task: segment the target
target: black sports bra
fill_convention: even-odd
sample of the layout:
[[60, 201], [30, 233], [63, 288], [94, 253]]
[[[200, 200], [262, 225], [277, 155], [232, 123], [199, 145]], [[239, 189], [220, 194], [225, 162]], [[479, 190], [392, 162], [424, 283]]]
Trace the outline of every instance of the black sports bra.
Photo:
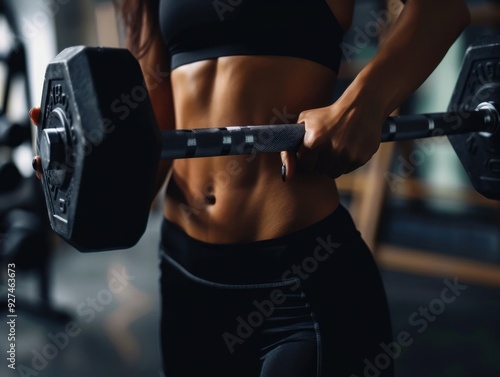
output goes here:
[[163, 38], [170, 54], [172, 69], [192, 62], [224, 56], [239, 55], [276, 55], [302, 58], [316, 62], [338, 72], [341, 56], [340, 44], [344, 33], [325, 0], [160, 0], [160, 26]]

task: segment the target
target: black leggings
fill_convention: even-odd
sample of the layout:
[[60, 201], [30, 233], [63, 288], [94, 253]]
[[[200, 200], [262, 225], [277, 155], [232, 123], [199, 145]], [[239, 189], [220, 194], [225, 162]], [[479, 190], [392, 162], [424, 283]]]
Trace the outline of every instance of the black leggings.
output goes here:
[[165, 220], [162, 226], [161, 257], [161, 282], [162, 306], [161, 335], [164, 371], [167, 377], [215, 376], [220, 377], [310, 377], [316, 376], [357, 377], [374, 374], [374, 367], [379, 371], [378, 377], [393, 376], [393, 360], [375, 363], [384, 350], [381, 345], [391, 343], [391, 328], [385, 292], [377, 267], [369, 250], [362, 240], [345, 208], [339, 207], [334, 213], [311, 227], [276, 239], [236, 244], [209, 244], [189, 237], [176, 225]]

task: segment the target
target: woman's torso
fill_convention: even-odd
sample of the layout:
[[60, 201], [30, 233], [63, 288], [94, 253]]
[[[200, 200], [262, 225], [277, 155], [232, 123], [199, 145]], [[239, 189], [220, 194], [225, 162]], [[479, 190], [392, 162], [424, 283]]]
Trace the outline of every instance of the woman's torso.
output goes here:
[[[298, 171], [293, 179], [283, 184], [281, 178], [281, 160], [278, 153], [174, 160], [168, 184], [164, 210], [165, 216], [186, 231], [190, 236], [207, 242], [228, 243], [274, 238], [311, 225], [330, 214], [338, 204], [338, 195], [334, 181], [324, 176]], [[287, 123], [295, 123], [300, 112], [329, 104], [336, 79], [335, 71], [315, 62], [300, 58], [284, 56], [258, 56], [228, 56], [186, 64], [173, 69], [171, 76], [176, 125], [178, 129]], [[327, 2], [341, 25], [349, 25], [352, 15], [352, 1], [334, 4]]]

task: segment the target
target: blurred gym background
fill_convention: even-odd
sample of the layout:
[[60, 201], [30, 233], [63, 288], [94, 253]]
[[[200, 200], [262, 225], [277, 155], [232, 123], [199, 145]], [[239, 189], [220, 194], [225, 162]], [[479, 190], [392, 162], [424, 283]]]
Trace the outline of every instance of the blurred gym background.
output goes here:
[[[153, 208], [147, 232], [138, 245], [129, 250], [92, 254], [81, 254], [54, 236], [49, 227], [40, 188], [32, 173], [33, 133], [28, 118], [28, 109], [39, 104], [45, 66], [64, 47], [75, 45], [123, 46], [111, 1], [83, 0], [0, 0], [0, 324], [1, 376], [97, 377], [106, 376], [160, 376], [157, 248], [161, 215], [158, 204]], [[395, 336], [408, 336], [412, 343], [385, 352], [396, 365], [397, 376], [414, 377], [500, 377], [500, 203], [483, 198], [473, 190], [463, 169], [446, 138], [442, 137], [420, 142], [385, 143], [369, 164], [339, 181], [343, 201], [349, 208], [379, 263], [389, 298]], [[498, 33], [500, 26], [500, 1], [468, 0], [473, 21], [434, 73], [398, 112], [405, 113], [445, 111], [459, 72], [465, 50], [477, 37]], [[397, 0], [357, 0], [353, 27], [345, 38], [346, 48], [338, 88], [333, 97], [338, 95], [373, 55], [384, 36], [384, 27], [392, 22], [400, 6]], [[7, 367], [7, 274], [7, 263], [16, 264], [16, 371]], [[382, 357], [372, 366], [367, 365], [366, 376], [375, 377], [384, 364]], [[448, 299], [443, 301], [443, 289], [451, 287]]]

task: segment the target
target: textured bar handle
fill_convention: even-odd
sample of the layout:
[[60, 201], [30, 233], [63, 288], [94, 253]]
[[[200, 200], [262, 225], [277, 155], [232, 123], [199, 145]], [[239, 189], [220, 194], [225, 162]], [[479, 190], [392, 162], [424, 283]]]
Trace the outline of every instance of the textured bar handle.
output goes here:
[[304, 124], [281, 124], [279, 125], [245, 126], [218, 128], [210, 128], [183, 130], [167, 131], [162, 132], [162, 159], [172, 159], [234, 155], [270, 152], [278, 152], [288, 150], [296, 150], [302, 142], [305, 132]]
[[435, 113], [397, 116], [388, 118], [383, 125], [381, 142], [392, 141], [409, 140], [437, 136], [459, 134], [471, 132], [495, 132], [498, 121], [495, 108], [485, 108], [476, 110], [457, 112]]

